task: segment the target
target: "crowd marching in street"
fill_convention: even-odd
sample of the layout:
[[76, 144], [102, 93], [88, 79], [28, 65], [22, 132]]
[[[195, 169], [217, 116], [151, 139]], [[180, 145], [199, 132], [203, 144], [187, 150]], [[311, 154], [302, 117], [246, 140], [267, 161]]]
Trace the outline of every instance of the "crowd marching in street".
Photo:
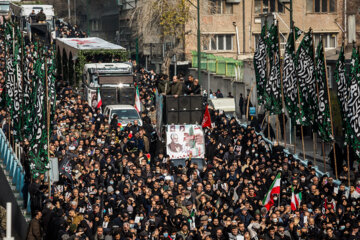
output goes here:
[[[41, 176], [33, 181], [30, 188], [35, 190], [32, 197], [34, 221], [39, 221], [40, 233], [46, 239], [261, 239], [359, 239], [360, 184], [354, 181], [360, 177], [360, 172], [356, 170], [352, 185], [357, 188], [344, 189], [347, 179], [338, 188], [334, 185], [332, 177], [317, 177], [311, 163], [306, 167], [302, 165], [290, 155], [286, 156], [280, 146], [270, 146], [250, 127], [243, 127], [234, 119], [228, 119], [218, 112], [212, 112], [211, 119], [215, 127], [206, 129], [206, 166], [200, 170], [197, 165], [188, 160], [185, 166], [174, 167], [162, 149], [152, 149], [150, 140], [153, 130], [151, 116], [153, 90], [161, 76], [141, 70], [136, 76], [138, 84], [141, 88], [143, 102], [151, 112], [143, 111], [144, 125], [141, 127], [136, 123], [121, 127], [108, 121], [108, 117], [101, 114], [101, 110], [93, 108], [76, 93], [63, 81], [57, 83], [57, 104], [50, 146], [51, 156], [59, 157], [61, 178], [52, 188], [51, 199], [48, 198], [49, 193]], [[150, 160], [146, 154], [150, 152], [152, 153]]]
[[[353, 240], [360, 239], [360, 169], [349, 169], [346, 165], [340, 173], [341, 184], [337, 186], [332, 177], [316, 175], [315, 167], [309, 161], [306, 167], [293, 156], [285, 153], [282, 146], [269, 144], [253, 127], [242, 125], [234, 118], [227, 118], [223, 112], [210, 110], [212, 124], [204, 128], [206, 149], [205, 166], [201, 168], [189, 158], [184, 165], [175, 166], [166, 153], [164, 143], [158, 140], [155, 133], [156, 117], [156, 92], [174, 95], [191, 95], [202, 94], [198, 79], [174, 76], [170, 84], [169, 77], [137, 67], [135, 71], [134, 81], [138, 87], [143, 108], [141, 115], [143, 123], [141, 127], [137, 121], [124, 126], [119, 125], [116, 119], [109, 119], [96, 104], [87, 102], [65, 79], [58, 78], [52, 82], [54, 74], [50, 74], [49, 101], [52, 109], [49, 145], [49, 155], [59, 159], [60, 179], [49, 188], [44, 172], [33, 173], [40, 166], [29, 161], [35, 156], [44, 157], [41, 130], [45, 130], [45, 126], [39, 125], [38, 120], [46, 116], [41, 113], [29, 114], [35, 109], [25, 108], [27, 113], [34, 117], [36, 123], [24, 130], [29, 132], [30, 138], [22, 138], [16, 132], [16, 115], [14, 121], [14, 106], [3, 99], [0, 120], [3, 131], [22, 144], [25, 154], [21, 162], [26, 167], [32, 214], [27, 239], [32, 240], [46, 239], [115, 240], [159, 239], [184, 240], [204, 239], [209, 240], [265, 240], [276, 239], [299, 240], [312, 239], [331, 240], [340, 239]], [[37, 97], [38, 90], [44, 92], [45, 83], [39, 84], [39, 70], [48, 65], [51, 73], [53, 49], [38, 50], [37, 44], [25, 45], [26, 71], [25, 77], [29, 82], [25, 84], [24, 92], [29, 94], [29, 98], [24, 97], [23, 106], [34, 105], [44, 102], [44, 96]], [[9, 69], [4, 72], [6, 49], [4, 37], [0, 42], [0, 89], [7, 94], [12, 86], [8, 85]], [[77, 37], [83, 33], [75, 28], [65, 28], [60, 22], [58, 32], [69, 37]], [[47, 53], [45, 59], [40, 58], [36, 51]], [[210, 96], [221, 98], [222, 94], [219, 90]], [[348, 187], [348, 171], [351, 171], [350, 187]], [[13, 129], [9, 131], [10, 116]]]

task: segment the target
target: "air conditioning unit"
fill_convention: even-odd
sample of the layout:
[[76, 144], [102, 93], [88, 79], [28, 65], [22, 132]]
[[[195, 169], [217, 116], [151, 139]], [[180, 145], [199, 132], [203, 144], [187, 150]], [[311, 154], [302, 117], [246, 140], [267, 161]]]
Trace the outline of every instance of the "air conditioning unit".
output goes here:
[[241, 0], [226, 0], [227, 3], [236, 3], [237, 4], [241, 2]]

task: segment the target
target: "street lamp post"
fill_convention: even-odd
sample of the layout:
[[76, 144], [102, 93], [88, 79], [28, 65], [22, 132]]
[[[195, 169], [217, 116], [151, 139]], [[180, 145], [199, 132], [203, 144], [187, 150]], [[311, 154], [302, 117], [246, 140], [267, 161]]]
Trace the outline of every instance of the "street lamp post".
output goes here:
[[[283, 7], [289, 11], [290, 13], [290, 29], [292, 30], [294, 26], [293, 15], [293, 1], [291, 0], [279, 0], [279, 3], [283, 5]], [[289, 8], [284, 4], [289, 3], [290, 3], [290, 8]]]
[[197, 56], [198, 72], [198, 76], [199, 84], [201, 85], [202, 81], [201, 83], [201, 40], [200, 42], [201, 38], [200, 23], [200, 0], [197, 0], [197, 6], [195, 5], [194, 4], [191, 0], [187, 0], [189, 3], [197, 9], [197, 23], [198, 27], [197, 32]]

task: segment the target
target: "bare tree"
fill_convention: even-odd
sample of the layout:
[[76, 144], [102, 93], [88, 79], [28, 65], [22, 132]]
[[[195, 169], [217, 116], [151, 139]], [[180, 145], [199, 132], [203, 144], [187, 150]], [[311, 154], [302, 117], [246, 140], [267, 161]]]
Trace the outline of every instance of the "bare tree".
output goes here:
[[[188, 23], [192, 26], [196, 21], [193, 21], [197, 18], [196, 9], [192, 4], [191, 0], [139, 0], [136, 7], [130, 13], [130, 22], [136, 36], [139, 40], [140, 44], [145, 42], [146, 39], [158, 39], [162, 44], [170, 42], [172, 43], [172, 47], [166, 51], [163, 61], [161, 69], [163, 73], [168, 75], [171, 62], [171, 58], [175, 55], [179, 55], [184, 53], [185, 40], [185, 36], [189, 34], [196, 34], [197, 31], [185, 31], [185, 27]], [[207, 11], [208, 7], [208, 0], [201, 0], [201, 11]]]

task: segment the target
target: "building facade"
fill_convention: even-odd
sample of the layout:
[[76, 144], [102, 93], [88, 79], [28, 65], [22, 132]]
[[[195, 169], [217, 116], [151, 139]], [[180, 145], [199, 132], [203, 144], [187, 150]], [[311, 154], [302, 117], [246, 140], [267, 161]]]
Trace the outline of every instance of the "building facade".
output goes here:
[[[280, 34], [281, 48], [284, 49], [287, 38], [290, 28], [290, 13], [286, 8], [290, 8], [289, 0], [209, 0], [209, 5], [207, 11], [201, 11], [201, 46], [203, 52], [230, 57], [237, 59], [248, 58], [254, 53], [257, 41], [261, 31], [262, 18], [268, 14], [272, 14], [278, 22]], [[311, 27], [314, 33], [315, 45], [320, 39], [320, 35], [324, 39], [325, 49], [331, 49], [341, 45], [343, 35], [344, 23], [344, 0], [293, 0], [293, 17], [295, 26], [304, 31], [308, 31]], [[189, 60], [192, 52], [197, 49], [197, 41], [196, 34], [192, 34], [187, 37], [186, 42], [186, 55]], [[188, 30], [197, 29], [196, 18], [187, 25]]]

